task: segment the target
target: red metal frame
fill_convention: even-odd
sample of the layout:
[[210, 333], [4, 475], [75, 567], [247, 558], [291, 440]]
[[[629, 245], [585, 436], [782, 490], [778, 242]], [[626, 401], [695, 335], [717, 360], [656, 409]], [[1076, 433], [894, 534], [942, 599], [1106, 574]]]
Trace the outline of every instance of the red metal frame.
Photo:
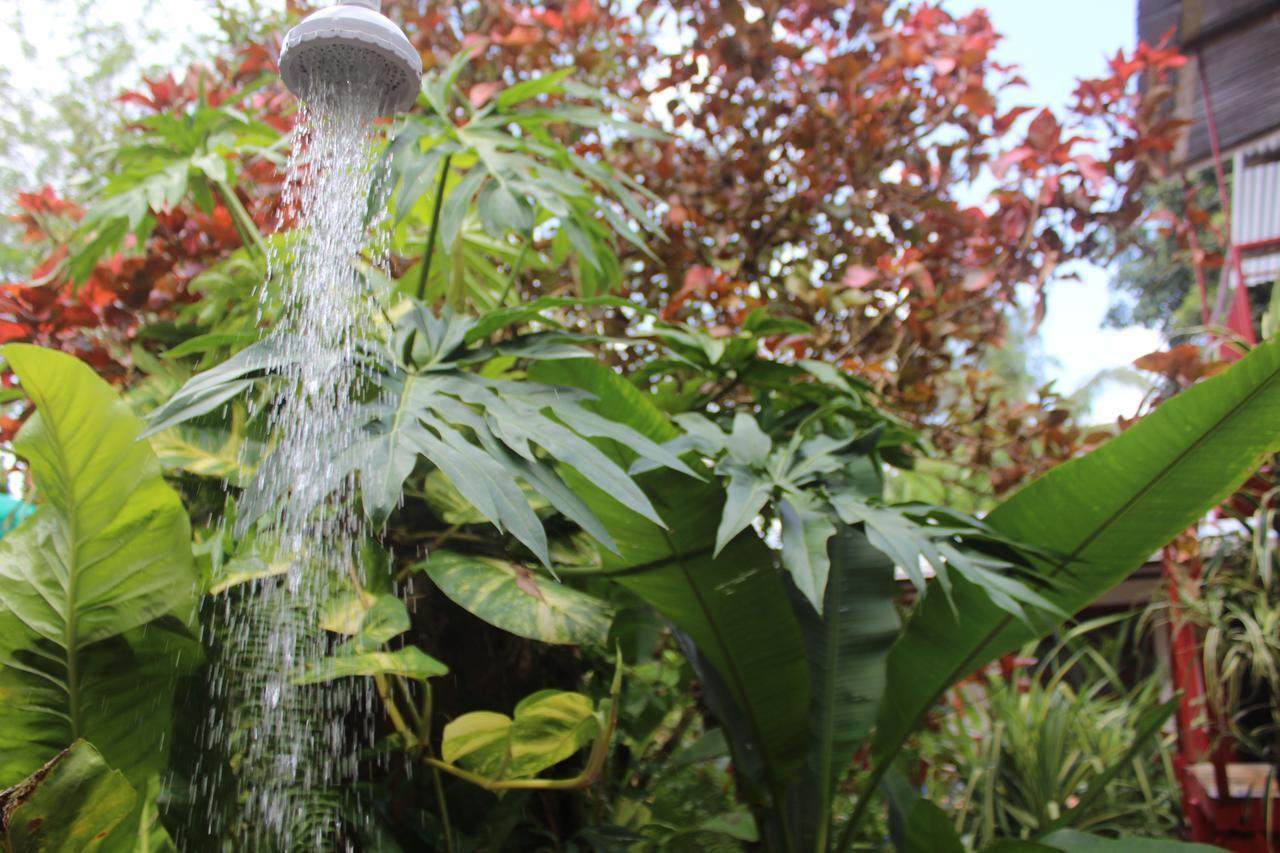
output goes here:
[[[1240, 768], [1227, 724], [1214, 713], [1206, 692], [1200, 639], [1194, 625], [1183, 615], [1183, 588], [1194, 588], [1201, 578], [1201, 565], [1197, 558], [1181, 569], [1172, 546], [1162, 553], [1170, 610], [1169, 625], [1173, 680], [1181, 695], [1177, 714], [1179, 749], [1174, 761], [1182, 792], [1182, 811], [1193, 841], [1218, 845], [1236, 853], [1272, 853], [1280, 848], [1280, 797], [1233, 797], [1230, 781], [1232, 769]], [[1207, 764], [1211, 766], [1212, 788], [1197, 771]], [[1269, 841], [1266, 803], [1271, 808], [1271, 828], [1276, 832]]]

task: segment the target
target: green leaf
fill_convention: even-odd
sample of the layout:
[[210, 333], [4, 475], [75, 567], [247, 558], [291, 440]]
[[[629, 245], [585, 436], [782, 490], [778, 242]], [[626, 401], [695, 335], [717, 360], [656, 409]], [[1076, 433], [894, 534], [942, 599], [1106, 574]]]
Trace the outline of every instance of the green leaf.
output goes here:
[[574, 73], [575, 69], [571, 67], [557, 70], [516, 84], [506, 89], [499, 94], [496, 101], [499, 110], [507, 110], [513, 106], [541, 95], [562, 90], [561, 81]]
[[416, 416], [431, 392], [418, 375], [392, 376], [383, 385], [383, 393], [390, 396], [394, 407], [383, 413], [367, 427], [368, 437], [361, 447], [361, 496], [365, 513], [375, 529], [382, 527], [401, 500], [404, 483], [417, 464], [419, 450], [412, 438], [421, 428]]
[[135, 790], [118, 770], [111, 770], [93, 745], [78, 739], [22, 783], [0, 794], [0, 838], [7, 853], [62, 853], [66, 851], [97, 851], [111, 834], [133, 811], [138, 798]]
[[920, 799], [915, 804], [908, 817], [904, 842], [898, 846], [899, 853], [965, 853], [965, 847], [947, 814], [939, 807], [928, 800]]
[[158, 461], [147, 444], [137, 439], [144, 425], [110, 387], [79, 359], [55, 351], [14, 344], [0, 350], [38, 409], [13, 442], [16, 452], [28, 460], [43, 502], [34, 516], [0, 542], [0, 784], [16, 782], [80, 737], [91, 739], [110, 763], [138, 785], [163, 757], [166, 692], [172, 690], [172, 649], [191, 645], [191, 638], [147, 626], [161, 617], [190, 621], [199, 590], [187, 514], [176, 494], [164, 482]]
[[516, 706], [513, 719], [494, 712], [476, 712], [463, 715], [445, 726], [443, 736], [442, 751], [443, 759], [492, 780], [529, 778], [565, 760], [592, 742], [600, 730], [600, 721], [587, 697], [576, 693], [546, 690], [528, 696]]
[[600, 600], [574, 589], [538, 576], [520, 564], [491, 558], [467, 556], [447, 551], [438, 551], [413, 568], [426, 572], [437, 586], [453, 601], [479, 618], [501, 629], [525, 638], [555, 644], [600, 645], [605, 642], [612, 617], [611, 609]]
[[806, 656], [810, 670], [809, 730], [811, 734], [806, 774], [794, 794], [802, 813], [801, 824], [816, 835], [827, 827], [834, 788], [870, 732], [885, 685], [888, 653], [901, 628], [896, 602], [899, 595], [892, 561], [870, 543], [865, 532], [855, 527], [842, 527], [828, 545], [831, 569], [821, 615], [801, 603], [797, 608], [806, 643]]
[[601, 296], [588, 299], [573, 297], [541, 297], [531, 302], [485, 313], [466, 334], [466, 341], [470, 343], [485, 340], [495, 332], [521, 324], [534, 322], [557, 329], [563, 328], [562, 323], [555, 316], [555, 312], [571, 309], [583, 310], [606, 307], [640, 309], [633, 303], [621, 297]]
[[163, 406], [150, 414], [143, 437], [147, 437], [177, 424], [211, 412], [251, 387], [257, 378], [297, 363], [304, 348], [294, 345], [285, 337], [275, 337], [262, 341], [243, 350], [219, 365], [192, 378]]
[[489, 518], [499, 529], [508, 531], [528, 548], [545, 564], [549, 563], [545, 530], [516, 481], [494, 456], [470, 443], [463, 434], [443, 421], [432, 418], [428, 422], [440, 437], [421, 429], [409, 434], [411, 446], [436, 464], [467, 499]]
[[[794, 700], [808, 693], [803, 640], [780, 575], [774, 570], [772, 553], [753, 532], [744, 533], [728, 544], [718, 558], [712, 555], [724, 497], [718, 485], [663, 470], [640, 478], [667, 526], [667, 530], [622, 505], [587, 478], [577, 475], [566, 478], [604, 523], [619, 548], [616, 554], [602, 552], [602, 572], [643, 599], [690, 637], [723, 680], [729, 695], [741, 707], [745, 728], [776, 781], [799, 769], [805, 750], [805, 703]], [[657, 444], [665, 444], [677, 438], [679, 433], [645, 395], [607, 367], [591, 362], [566, 362], [537, 367], [543, 379], [588, 390], [598, 399], [582, 405], [612, 414]], [[635, 458], [631, 449], [608, 439], [597, 439], [597, 445], [620, 465]]]
[[1045, 596], [1014, 576], [1015, 563], [959, 546], [953, 539], [960, 533], [1006, 545], [1021, 552], [1029, 549], [1000, 535], [979, 521], [941, 510], [926, 512], [927, 508], [911, 505], [877, 507], [854, 493], [831, 494], [831, 504], [844, 522], [863, 524], [873, 544], [895, 560], [922, 593], [929, 591], [922, 568], [926, 563], [935, 570], [937, 588], [951, 607], [952, 571], [978, 588], [998, 607], [1019, 620], [1026, 620], [1024, 605], [1039, 607], [1045, 614], [1063, 618], [1067, 615]]
[[759, 841], [759, 833], [754, 819], [748, 811], [739, 811], [722, 814], [705, 820], [697, 827], [698, 831], [718, 833], [742, 842], [754, 843]]
[[465, 499], [453, 484], [443, 473], [437, 469], [429, 472], [424, 479], [424, 501], [441, 520], [450, 525], [484, 524], [488, 519]]
[[[679, 434], [665, 414], [653, 404], [649, 397], [615, 371], [593, 359], [534, 363], [528, 372], [531, 379], [553, 386], [564, 386], [581, 389], [590, 395], [590, 399], [582, 403], [582, 408], [603, 415], [615, 414], [617, 422], [628, 426], [638, 434], [660, 445], [674, 440]], [[624, 450], [618, 443], [609, 443], [610, 450]], [[634, 451], [625, 455], [628, 460], [635, 459]]]
[[760, 428], [754, 417], [746, 413], [740, 412], [734, 415], [732, 430], [726, 445], [732, 457], [745, 465], [762, 468], [766, 465], [772, 449], [772, 441]]
[[439, 169], [444, 153], [441, 146], [435, 146], [423, 153], [416, 146], [406, 150], [404, 157], [397, 158], [396, 164], [407, 161], [399, 177], [401, 179], [395, 202], [395, 223], [399, 223], [411, 213], [416, 203], [429, 188], [437, 186], [440, 179]]
[[178, 469], [202, 477], [220, 480], [231, 486], [243, 488], [252, 480], [255, 470], [253, 462], [262, 452], [261, 444], [247, 437], [245, 426], [247, 415], [243, 406], [231, 405], [231, 416], [225, 426], [199, 427], [182, 423], [151, 436], [150, 443], [165, 470]]
[[312, 684], [326, 682], [346, 677], [389, 675], [395, 675], [420, 680], [446, 675], [449, 671], [447, 666], [412, 645], [393, 652], [369, 652], [328, 657], [319, 662], [308, 666], [294, 682], [300, 684]]
[[210, 595], [217, 595], [227, 590], [251, 581], [284, 575], [289, 571], [292, 561], [286, 556], [281, 556], [273, 552], [263, 553], [255, 549], [249, 549], [244, 554], [240, 553], [220, 566], [220, 570], [211, 575], [208, 591]]
[[1166, 702], [1147, 709], [1134, 725], [1133, 740], [1123, 754], [1113, 762], [1100, 774], [1090, 779], [1086, 788], [1077, 798], [1074, 805], [1060, 816], [1049, 828], [1079, 825], [1079, 815], [1087, 815], [1090, 807], [1099, 797], [1103, 796], [1107, 787], [1118, 775], [1131, 766], [1136, 757], [1148, 747], [1151, 740], [1156, 737], [1177, 709], [1181, 697], [1175, 696]]
[[373, 596], [351, 591], [334, 597], [325, 603], [319, 615], [318, 624], [325, 631], [346, 636], [355, 636], [360, 630], [361, 624], [374, 601]]
[[193, 355], [203, 354], [223, 349], [235, 349], [255, 343], [260, 339], [256, 333], [246, 332], [236, 333], [213, 333], [198, 335], [188, 339], [164, 352], [161, 357], [168, 360], [174, 360]]
[[782, 526], [782, 562], [799, 591], [821, 616], [831, 566], [828, 551], [828, 543], [836, 533], [836, 527], [825, 507], [821, 506], [816, 498], [805, 492], [790, 492], [778, 502], [778, 512]]
[[369, 646], [377, 646], [388, 642], [411, 628], [411, 620], [405, 603], [395, 595], [380, 595], [367, 611], [360, 622], [357, 637], [361, 644]]
[[747, 528], [760, 513], [768, 502], [773, 488], [773, 483], [752, 470], [741, 465], [729, 465], [729, 478], [723, 512], [716, 531], [715, 554], [719, 555], [725, 546]]
[[332, 599], [321, 614], [320, 625], [324, 630], [354, 638], [338, 647], [337, 654], [355, 654], [379, 651], [384, 644], [410, 629], [411, 621], [406, 605], [397, 596], [390, 594], [374, 595], [367, 593], [350, 592]]
[[[503, 532], [510, 532], [545, 565], [550, 563], [546, 535], [532, 498], [524, 493], [522, 483], [609, 548], [610, 535], [584, 502], [566, 485], [553, 463], [573, 466], [655, 522], [656, 510], [625, 468], [600, 452], [588, 438], [603, 435], [628, 443], [661, 465], [688, 470], [676, 455], [595, 410], [580, 409], [588, 395], [569, 389], [525, 381], [504, 381], [483, 376], [483, 365], [496, 359], [579, 359], [590, 354], [559, 335], [530, 335], [495, 346], [466, 340], [476, 321], [447, 310], [438, 316], [421, 303], [409, 302], [396, 318], [389, 353], [368, 353], [368, 381], [381, 392], [359, 409], [358, 438], [348, 446], [334, 445], [325, 474], [335, 486], [358, 470], [364, 510], [375, 525], [383, 525], [402, 499], [404, 483], [423, 459], [436, 467], [465, 501]], [[153, 415], [152, 433], [215, 410], [258, 381], [295, 363], [296, 349], [287, 338], [273, 336], [190, 380]], [[243, 503], [235, 528], [240, 535], [285, 497], [284, 478], [270, 475], [283, 456], [275, 451], [259, 464], [258, 479], [280, 488], [258, 492]]]
[[488, 176], [485, 170], [477, 167], [470, 170], [449, 191], [441, 207], [440, 220], [440, 237], [443, 249], [446, 254], [453, 250], [473, 197]]
[[1039, 840], [1038, 843], [1065, 853], [1222, 853], [1222, 849], [1214, 846], [1166, 839], [1146, 839], [1130, 837], [1116, 838], [1106, 838], [1070, 829], [1061, 829]]
[[443, 760], [447, 763], [464, 767], [492, 779], [501, 778], [509, 763], [507, 740], [513, 720], [506, 715], [494, 712], [481, 711], [465, 714], [446, 724], [443, 732], [442, 751]]
[[[1035, 572], [1053, 583], [1043, 595], [1061, 612], [1073, 613], [1128, 576], [1140, 563], [1226, 498], [1280, 443], [1280, 339], [1261, 345], [1230, 369], [1185, 391], [1094, 452], [1055, 468], [1008, 499], [985, 519], [990, 528], [1016, 541], [1029, 542], [1057, 556], [1034, 559]], [[880, 763], [895, 754], [922, 715], [949, 685], [991, 660], [1050, 630], [1058, 617], [1028, 607], [1029, 625], [1001, 610], [980, 587], [956, 577], [951, 608], [942, 595], [924, 598], [890, 656], [890, 683], [879, 716], [873, 751]]]
[[477, 205], [477, 210], [487, 232], [494, 236], [502, 235], [507, 228], [521, 235], [529, 234], [535, 223], [533, 210], [524, 198], [514, 193], [505, 184], [495, 181], [486, 185], [480, 193]]

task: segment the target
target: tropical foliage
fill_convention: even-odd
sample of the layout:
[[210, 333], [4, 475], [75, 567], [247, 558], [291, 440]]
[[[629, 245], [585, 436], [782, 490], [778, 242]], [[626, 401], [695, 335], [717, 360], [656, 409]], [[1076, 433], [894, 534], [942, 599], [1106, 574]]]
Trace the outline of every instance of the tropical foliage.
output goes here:
[[1174, 832], [1180, 818], [1173, 763], [1173, 735], [1165, 726], [1177, 702], [1160, 700], [1163, 680], [1159, 675], [1138, 677], [1130, 664], [1141, 647], [1138, 613], [1122, 613], [1082, 622], [1049, 647], [1042, 643], [1026, 645], [1015, 660], [1040, 662], [1024, 669], [1011, 668], [1007, 676], [986, 670], [948, 691], [948, 713], [935, 714], [933, 724], [918, 737], [914, 749], [926, 772], [925, 784], [931, 797], [944, 806], [964, 840], [978, 849], [999, 839], [1042, 835], [1062, 827], [1106, 833], [1164, 837]]
[[[285, 672], [292, 682], [335, 698], [352, 679], [371, 682], [376, 704], [342, 709], [377, 739], [339, 789], [318, 791], [344, 818], [323, 836], [335, 849], [848, 850], [883, 819], [898, 850], [942, 850], [1016, 839], [1031, 849], [1074, 850], [1109, 842], [1076, 832], [1099, 825], [1086, 807], [968, 831], [906, 783], [900, 756], [940, 697], [971, 672], [1055, 628], [1234, 491], [1280, 443], [1280, 340], [1194, 385], [1124, 433], [1033, 481], [979, 519], [950, 507], [889, 501], [885, 486], [932, 450], [953, 451], [936, 428], [936, 403], [957, 380], [977, 412], [986, 393], [970, 358], [1003, 327], [1000, 305], [1017, 280], [1047, 277], [1055, 261], [1088, 251], [1031, 213], [1039, 197], [1067, 227], [1136, 213], [1127, 203], [1107, 210], [1097, 181], [1123, 192], [1145, 180], [1152, 128], [1126, 86], [1139, 69], [1159, 74], [1178, 58], [1150, 47], [1081, 89], [1082, 110], [1115, 126], [1112, 161], [1093, 162], [1047, 110], [1025, 127], [1026, 142], [992, 164], [1007, 182], [994, 215], [966, 211], [951, 197], [953, 160], [985, 164], [984, 141], [1018, 121], [992, 112], [989, 26], [981, 15], [957, 20], [930, 6], [863, 4], [845, 20], [832, 8], [712, 17], [701, 4], [668, 4], [699, 39], [688, 63], [667, 63], [662, 77], [717, 108], [668, 107], [672, 134], [657, 134], [630, 109], [652, 48], [627, 61], [625, 16], [575, 3], [494, 24], [434, 65], [413, 113], [386, 127], [378, 184], [365, 204], [371, 228], [384, 222], [389, 258], [347, 258], [380, 303], [369, 343], [348, 355], [358, 366], [349, 435], [332, 436], [330, 486], [355, 482], [366, 533], [360, 563], [309, 619], [329, 652]], [[50, 196], [31, 201], [33, 236], [49, 245], [35, 282], [5, 288], [3, 337], [14, 438], [36, 512], [0, 543], [0, 778], [0, 825], [9, 850], [216, 848], [237, 835], [238, 804], [220, 788], [196, 804], [192, 792], [216, 762], [234, 777], [245, 755], [199, 756], [216, 703], [202, 660], [219, 661], [221, 615], [245, 605], [250, 583], [289, 597], [285, 563], [263, 520], [287, 494], [245, 488], [273, 481], [283, 453], [270, 433], [269, 400], [290, 392], [292, 349], [275, 328], [281, 301], [267, 258], [288, 250], [296, 220], [282, 160], [293, 120], [262, 45], [189, 82], [154, 81], [131, 102], [147, 112], [113, 154], [116, 169], [82, 209]], [[971, 474], [1016, 468], [988, 498], [1037, 467], [991, 449], [996, 436], [979, 416], [962, 437]], [[1073, 776], [1054, 801], [1113, 794], [1119, 770]], [[413, 5], [411, 35], [479, 26]], [[1057, 417], [1042, 422], [1055, 459], [1076, 455], [1080, 444]], [[1159, 726], [1157, 705], [1108, 756], [1124, 759]], [[857, 176], [888, 172], [899, 161], [901, 181], [851, 196]], [[783, 88], [757, 87], [743, 74], [756, 61], [776, 67]], [[920, 141], [951, 131], [963, 141], [922, 157]], [[821, 75], [796, 41], [831, 46]], [[582, 74], [555, 59], [574, 38]], [[884, 144], [841, 145], [850, 133]], [[713, 184], [704, 210], [691, 200]]]

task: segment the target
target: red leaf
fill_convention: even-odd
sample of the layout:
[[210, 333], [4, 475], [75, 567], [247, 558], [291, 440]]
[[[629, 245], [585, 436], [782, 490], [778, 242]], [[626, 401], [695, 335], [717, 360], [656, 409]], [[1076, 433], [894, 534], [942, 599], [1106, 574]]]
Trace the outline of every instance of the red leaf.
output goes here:
[[1028, 145], [1037, 151], [1048, 151], [1057, 146], [1060, 137], [1061, 127], [1052, 112], [1047, 108], [1042, 110], [1031, 123], [1028, 129], [1026, 140]]
[[936, 74], [943, 76], [951, 74], [957, 66], [957, 60], [953, 57], [944, 56], [940, 57], [936, 57], [931, 60], [931, 64]]
[[508, 34], [495, 36], [494, 41], [500, 44], [511, 47], [527, 47], [542, 41], [542, 32], [534, 27], [516, 26]]
[[552, 30], [559, 31], [563, 30], [564, 26], [564, 21], [562, 16], [559, 12], [552, 10], [535, 10], [532, 14], [533, 18]]
[[1095, 158], [1087, 154], [1080, 154], [1073, 159], [1086, 182], [1095, 190], [1101, 186], [1105, 180], [1107, 174], [1104, 168], [1099, 164]]
[[496, 92], [502, 88], [501, 82], [486, 82], [475, 85], [468, 91], [468, 98], [473, 107], [478, 109], [490, 100]]
[[692, 298], [709, 290], [716, 281], [716, 270], [707, 266], [697, 265], [689, 268], [686, 274], [684, 284], [664, 308], [661, 315], [664, 320], [673, 320], [681, 307]]
[[568, 14], [570, 23], [576, 27], [581, 26], [594, 18], [597, 12], [595, 5], [591, 0], [577, 0], [569, 7]]
[[998, 180], [1002, 180], [1012, 166], [1019, 164], [1035, 154], [1034, 149], [1024, 146], [1009, 151], [1002, 155], [991, 164], [991, 171]]
[[1032, 107], [1020, 106], [1011, 109], [994, 120], [994, 130], [998, 133], [1003, 133], [1008, 130], [1017, 119], [1022, 115], [1032, 110]]
[[17, 323], [7, 322], [0, 322], [0, 344], [6, 344], [15, 341], [28, 341], [31, 337], [31, 331], [27, 327]]
[[997, 274], [992, 270], [987, 269], [985, 270], [975, 270], [968, 273], [965, 277], [963, 285], [963, 289], [968, 292], [978, 292], [986, 290], [989, 285], [995, 280]]
[[879, 278], [877, 271], [867, 267], [854, 265], [847, 268], [841, 280], [846, 287], [853, 289], [860, 289], [867, 286]]

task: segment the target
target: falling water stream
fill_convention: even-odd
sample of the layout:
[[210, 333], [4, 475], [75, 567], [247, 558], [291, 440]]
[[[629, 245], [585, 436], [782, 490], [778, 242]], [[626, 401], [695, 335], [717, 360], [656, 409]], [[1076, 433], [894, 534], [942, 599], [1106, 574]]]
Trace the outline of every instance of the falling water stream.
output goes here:
[[[242, 515], [263, 512], [256, 534], [260, 553], [272, 553], [280, 573], [258, 580], [219, 613], [216, 634], [221, 648], [213, 680], [213, 708], [208, 728], [212, 750], [230, 760], [238, 790], [235, 850], [331, 850], [342, 807], [333, 791], [354, 776], [356, 756], [370, 735], [345, 724], [351, 712], [368, 721], [369, 690], [353, 679], [313, 687], [296, 684], [296, 674], [328, 653], [322, 615], [352, 593], [364, 534], [363, 519], [354, 502], [355, 485], [334, 462], [354, 451], [358, 418], [354, 390], [361, 382], [360, 352], [371, 339], [378, 300], [356, 261], [378, 255], [386, 231], [366, 218], [366, 203], [373, 180], [376, 136], [369, 99], [344, 91], [314, 92], [296, 130], [283, 207], [297, 214], [297, 224], [270, 260], [269, 282], [283, 294], [283, 308], [269, 339], [288, 361], [279, 396], [264, 411], [274, 448], [239, 501]], [[226, 824], [210, 796], [209, 825]]]

